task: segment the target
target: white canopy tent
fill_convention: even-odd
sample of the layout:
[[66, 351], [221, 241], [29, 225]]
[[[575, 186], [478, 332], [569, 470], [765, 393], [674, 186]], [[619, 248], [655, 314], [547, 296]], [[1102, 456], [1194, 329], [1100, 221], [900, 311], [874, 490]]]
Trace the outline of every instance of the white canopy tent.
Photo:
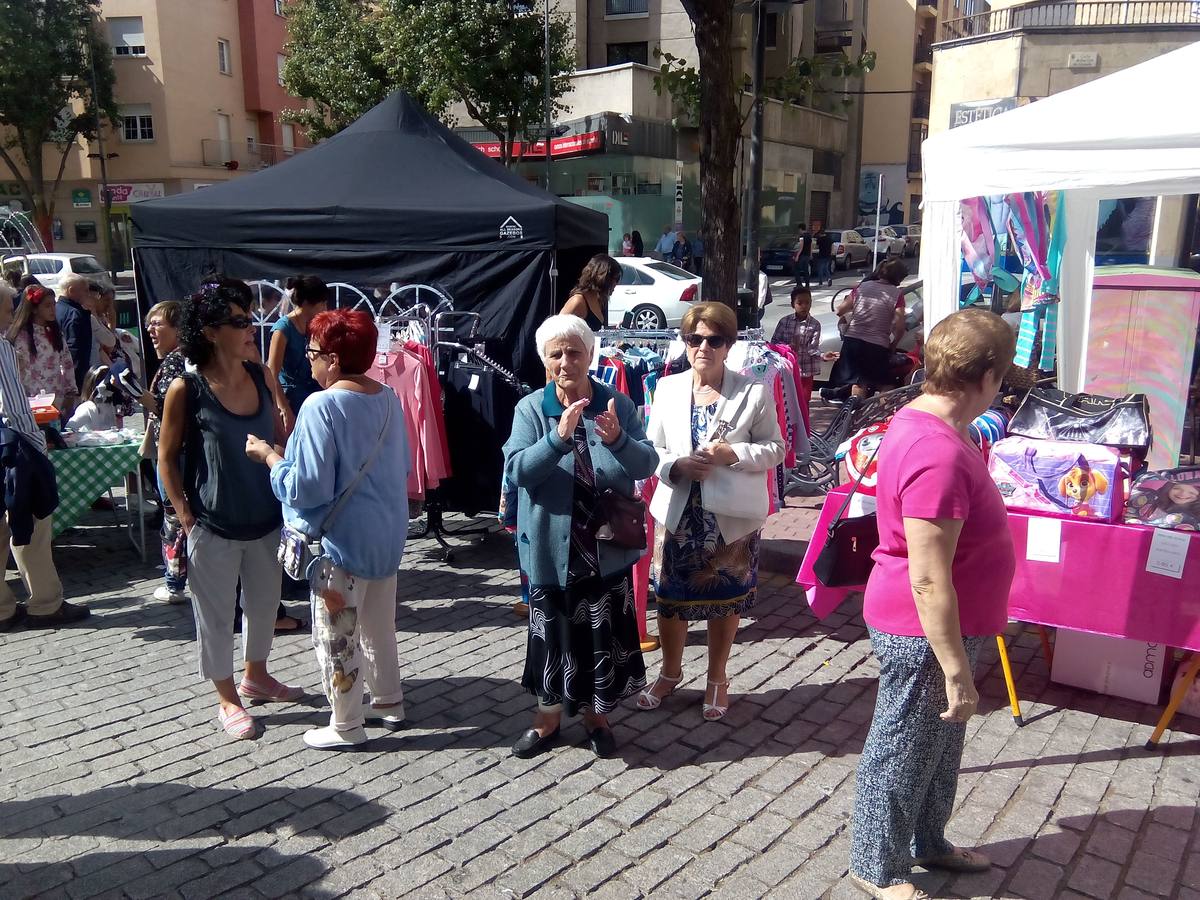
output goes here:
[[1061, 302], [1058, 339], [1059, 384], [1068, 391], [1080, 391], [1085, 371], [1099, 200], [1200, 193], [1200, 104], [1189, 96], [1200, 66], [1200, 43], [1195, 43], [1141, 64], [974, 124], [937, 135], [923, 142], [923, 209], [920, 269], [924, 284], [926, 330], [957, 309], [960, 285], [960, 201], [968, 198], [1039, 190], [1064, 191], [1067, 235], [1059, 278]]

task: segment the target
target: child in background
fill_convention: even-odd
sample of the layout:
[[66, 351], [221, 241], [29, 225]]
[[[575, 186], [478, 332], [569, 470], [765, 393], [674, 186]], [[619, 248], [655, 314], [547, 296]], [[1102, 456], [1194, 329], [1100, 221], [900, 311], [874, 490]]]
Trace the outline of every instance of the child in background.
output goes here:
[[791, 291], [791, 304], [795, 315], [784, 317], [777, 325], [771, 343], [790, 345], [796, 357], [801, 384], [799, 401], [805, 428], [811, 430], [809, 411], [809, 405], [816, 375], [820, 372], [821, 362], [835, 360], [839, 354], [832, 352], [822, 353], [820, 349], [821, 323], [811, 315], [812, 297], [808, 287], [798, 285]]

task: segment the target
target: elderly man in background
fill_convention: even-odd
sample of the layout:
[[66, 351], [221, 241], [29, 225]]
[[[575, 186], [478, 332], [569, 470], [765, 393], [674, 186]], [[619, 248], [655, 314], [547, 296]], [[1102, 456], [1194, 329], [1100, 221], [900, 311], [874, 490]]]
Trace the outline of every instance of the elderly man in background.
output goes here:
[[62, 279], [59, 286], [60, 295], [56, 305], [56, 318], [64, 340], [71, 354], [74, 364], [76, 388], [81, 391], [84, 379], [92, 363], [93, 333], [92, 316], [86, 305], [89, 301], [89, 281], [82, 276], [72, 273]]

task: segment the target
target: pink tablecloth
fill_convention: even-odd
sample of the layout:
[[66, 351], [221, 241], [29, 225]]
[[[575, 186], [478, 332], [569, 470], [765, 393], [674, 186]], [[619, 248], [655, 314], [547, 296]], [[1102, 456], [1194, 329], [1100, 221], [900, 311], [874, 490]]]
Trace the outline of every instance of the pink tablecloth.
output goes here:
[[[1017, 571], [1010, 595], [1008, 615], [1013, 620], [1152, 642], [1192, 650], [1200, 650], [1200, 534], [1192, 535], [1181, 579], [1145, 571], [1154, 529], [1146, 526], [1105, 524], [1074, 519], [1062, 520], [1059, 564], [1026, 560], [1026, 535], [1030, 516], [1012, 511], [1008, 518], [1017, 557]], [[811, 567], [823, 547], [828, 526], [845, 498], [846, 485], [828, 495], [796, 580], [806, 589], [809, 604], [817, 618], [823, 618], [838, 607], [848, 593], [864, 587], [829, 588], [817, 583]]]

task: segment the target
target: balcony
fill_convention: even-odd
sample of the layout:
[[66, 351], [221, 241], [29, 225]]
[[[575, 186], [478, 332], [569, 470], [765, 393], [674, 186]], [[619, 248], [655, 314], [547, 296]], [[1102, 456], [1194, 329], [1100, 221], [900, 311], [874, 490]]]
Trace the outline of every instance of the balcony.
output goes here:
[[938, 15], [938, 0], [917, 0], [917, 11], [918, 15], [926, 18], [935, 19]]
[[1185, 26], [1200, 27], [1196, 4], [1190, 0], [1104, 0], [1100, 2], [1034, 2], [947, 20], [941, 23], [939, 41], [954, 41], [1014, 31], [1043, 29], [1052, 30], [1098, 28], [1134, 28], [1144, 26]]
[[918, 71], [928, 73], [932, 72], [933, 52], [932, 42], [926, 38], [922, 38], [918, 42], [914, 51], [914, 68]]
[[924, 94], [915, 94], [913, 98], [912, 109], [912, 118], [915, 120], [928, 120], [930, 109], [930, 95], [926, 93]]
[[648, 0], [605, 0], [605, 17], [648, 16]]
[[237, 170], [255, 171], [283, 161], [299, 152], [303, 152], [303, 148], [288, 148], [278, 145], [256, 143], [252, 145], [242, 143], [212, 139], [202, 139], [202, 162], [204, 166]]

